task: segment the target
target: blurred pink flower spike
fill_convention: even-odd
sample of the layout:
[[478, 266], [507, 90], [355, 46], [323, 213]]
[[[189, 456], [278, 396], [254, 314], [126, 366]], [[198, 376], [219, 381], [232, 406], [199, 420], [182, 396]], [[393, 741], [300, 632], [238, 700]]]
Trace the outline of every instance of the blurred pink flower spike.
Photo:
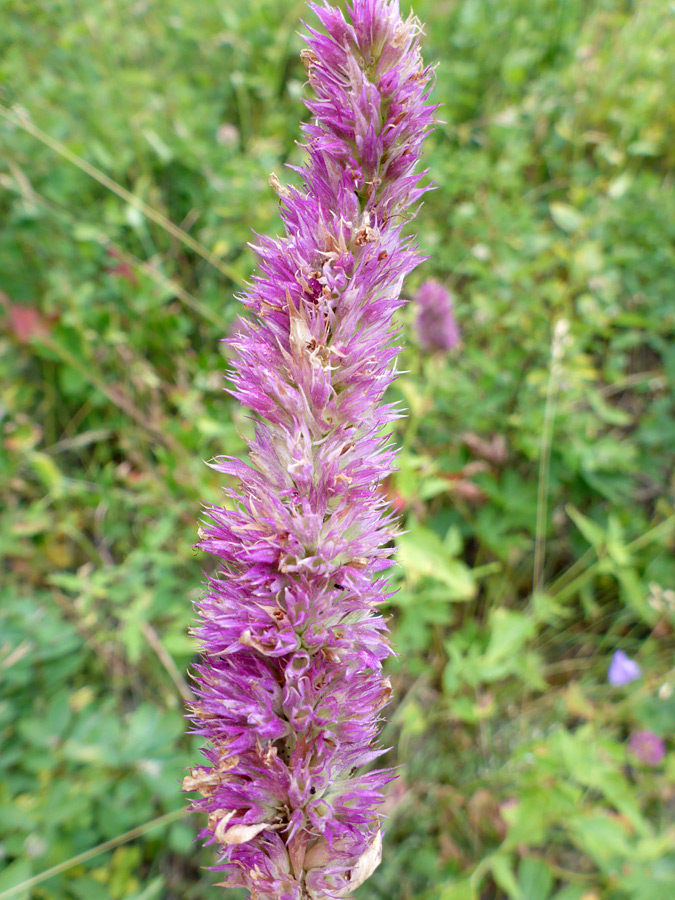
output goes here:
[[647, 730], [643, 730], [632, 733], [629, 742], [629, 748], [632, 754], [639, 760], [649, 766], [657, 766], [664, 759], [666, 752], [665, 741], [652, 732]]
[[446, 287], [436, 280], [427, 280], [420, 287], [415, 296], [415, 302], [418, 308], [416, 323], [417, 334], [420, 345], [426, 350], [448, 351], [456, 346], [460, 340], [460, 334], [459, 327], [455, 319], [452, 296]]

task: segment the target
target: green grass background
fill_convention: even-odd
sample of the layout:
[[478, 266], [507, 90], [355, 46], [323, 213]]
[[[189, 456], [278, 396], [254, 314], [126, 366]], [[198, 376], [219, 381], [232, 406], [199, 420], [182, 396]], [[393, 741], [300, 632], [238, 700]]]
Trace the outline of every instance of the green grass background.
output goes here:
[[[435, 94], [443, 121], [427, 144], [425, 163], [435, 184], [414, 224], [427, 261], [409, 281], [408, 296], [425, 277], [439, 277], [452, 291], [464, 341], [447, 356], [423, 354], [416, 343], [413, 305], [400, 315], [409, 343], [392, 396], [411, 410], [398, 429], [402, 466], [386, 487], [405, 521], [397, 593], [388, 610], [399, 655], [390, 667], [395, 692], [383, 738], [401, 772], [387, 800], [388, 830], [383, 864], [357, 894], [363, 900], [662, 900], [675, 896], [674, 624], [675, 256], [675, 7], [665, 0], [418, 0], [426, 59], [438, 64]], [[201, 497], [216, 502], [222, 483], [202, 460], [244, 451], [250, 421], [222, 390], [227, 357], [220, 342], [238, 313], [234, 296], [252, 272], [251, 231], [277, 232], [277, 201], [266, 180], [303, 156], [297, 144], [304, 76], [298, 53], [304, 4], [295, 0], [4, 0], [0, 5], [0, 556], [0, 896], [26, 900], [200, 900], [217, 895], [211, 855], [193, 843], [198, 821], [181, 815], [180, 779], [200, 755], [181, 718], [194, 646], [187, 632], [208, 560], [193, 550]], [[666, 740], [669, 754], [656, 768], [643, 764], [626, 749], [629, 734], [648, 728]], [[607, 665], [617, 647], [639, 660], [644, 676], [624, 689], [606, 684]], [[31, 887], [27, 881], [55, 866], [60, 870]]]

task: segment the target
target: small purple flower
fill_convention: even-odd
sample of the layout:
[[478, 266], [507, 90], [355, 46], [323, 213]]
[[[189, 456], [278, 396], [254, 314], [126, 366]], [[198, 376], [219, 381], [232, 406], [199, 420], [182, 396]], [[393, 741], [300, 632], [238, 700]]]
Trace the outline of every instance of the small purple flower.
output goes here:
[[611, 685], [616, 686], [621, 686], [626, 685], [640, 678], [642, 674], [641, 669], [637, 662], [632, 659], [622, 650], [617, 650], [613, 656], [608, 671], [608, 680]]
[[415, 296], [415, 301], [418, 307], [416, 326], [419, 343], [424, 349], [433, 350], [448, 351], [457, 345], [460, 339], [460, 331], [454, 315], [452, 296], [445, 286], [435, 280], [427, 280], [420, 287]]
[[629, 748], [633, 755], [642, 762], [650, 766], [657, 766], [664, 758], [666, 751], [665, 743], [662, 738], [648, 730], [642, 730], [633, 733], [630, 738], [629, 743]]

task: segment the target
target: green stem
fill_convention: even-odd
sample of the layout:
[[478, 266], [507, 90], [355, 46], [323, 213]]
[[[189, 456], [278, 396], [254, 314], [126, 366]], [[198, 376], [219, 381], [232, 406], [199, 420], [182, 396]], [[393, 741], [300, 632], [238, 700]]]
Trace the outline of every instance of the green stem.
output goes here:
[[170, 824], [188, 815], [192, 811], [184, 809], [180, 809], [159, 817], [120, 835], [82, 853], [58, 864], [31, 878], [0, 893], [0, 900], [4, 900], [21, 892], [29, 890], [46, 880], [71, 868], [87, 861], [102, 853], [106, 852], [135, 839], [159, 827]]

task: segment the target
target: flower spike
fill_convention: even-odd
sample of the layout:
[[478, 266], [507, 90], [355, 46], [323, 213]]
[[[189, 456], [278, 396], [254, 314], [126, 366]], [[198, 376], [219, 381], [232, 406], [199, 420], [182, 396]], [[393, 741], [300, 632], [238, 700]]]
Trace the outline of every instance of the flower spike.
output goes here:
[[230, 341], [236, 353], [231, 393], [257, 417], [248, 462], [221, 457], [214, 468], [234, 478], [238, 487], [228, 492], [231, 508], [207, 507], [200, 547], [218, 557], [220, 566], [199, 606], [202, 655], [192, 716], [195, 731], [207, 740], [206, 763], [192, 769], [183, 789], [201, 793], [192, 806], [209, 817], [201, 836], [218, 846], [225, 886], [248, 888], [253, 900], [317, 900], [346, 898], [379, 864], [382, 838], [379, 806], [390, 772], [364, 770], [382, 751], [375, 747], [381, 712], [391, 693], [381, 662], [392, 653], [380, 607], [389, 596], [386, 577], [396, 525], [380, 487], [396, 461], [388, 429], [400, 413], [381, 399], [392, 380], [400, 335], [391, 327], [404, 279], [421, 260], [412, 241], [401, 234], [404, 223], [424, 192], [416, 166], [435, 111], [427, 101], [433, 72], [420, 59], [417, 20], [400, 18], [397, 0], [353, 0], [345, 14], [330, 4], [310, 4], [322, 28], [311, 28], [301, 55], [314, 96], [307, 103], [312, 119], [303, 127], [308, 161], [299, 170], [303, 187], [286, 187], [274, 174], [269, 181], [279, 196], [284, 236], [258, 239], [259, 268], [242, 300], [252, 314]]

